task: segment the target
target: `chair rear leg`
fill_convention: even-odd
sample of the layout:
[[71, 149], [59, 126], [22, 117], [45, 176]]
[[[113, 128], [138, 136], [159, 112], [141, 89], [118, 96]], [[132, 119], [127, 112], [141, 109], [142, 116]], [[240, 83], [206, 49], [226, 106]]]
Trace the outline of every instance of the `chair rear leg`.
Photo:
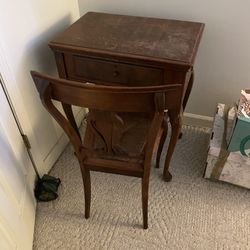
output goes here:
[[163, 130], [161, 136], [157, 152], [156, 163], [156, 168], [159, 168], [160, 164], [160, 159], [164, 144], [167, 136], [168, 130], [168, 124], [167, 119], [164, 118], [162, 125], [162, 128], [161, 129]]
[[147, 180], [142, 179], [142, 204], [143, 220], [143, 228], [146, 229], [148, 228], [148, 193], [149, 185], [149, 181]]
[[169, 169], [170, 162], [176, 145], [181, 129], [182, 125], [182, 115], [180, 115], [174, 122], [173, 120], [171, 124], [172, 128], [172, 132], [170, 140], [168, 149], [167, 154], [165, 161], [163, 175], [164, 180], [167, 182], [171, 181], [172, 177], [168, 169]]
[[91, 196], [91, 184], [90, 173], [89, 169], [88, 169], [83, 166], [81, 166], [81, 170], [83, 182], [84, 188], [85, 207], [85, 217], [87, 220], [90, 216], [90, 212]]

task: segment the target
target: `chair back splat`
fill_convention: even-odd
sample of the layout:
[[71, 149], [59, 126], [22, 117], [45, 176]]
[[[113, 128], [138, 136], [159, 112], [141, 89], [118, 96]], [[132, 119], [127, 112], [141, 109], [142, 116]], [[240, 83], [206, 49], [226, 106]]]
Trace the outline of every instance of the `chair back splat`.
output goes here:
[[[181, 91], [182, 85], [177, 84], [173, 85], [165, 85], [141, 87], [104, 86], [87, 83], [77, 82], [55, 78], [34, 71], [30, 71], [43, 105], [65, 131], [73, 146], [80, 165], [84, 185], [85, 207], [85, 218], [89, 218], [90, 214], [91, 188], [90, 171], [97, 171], [125, 175], [138, 177], [142, 179], [142, 197], [143, 225], [144, 229], [148, 228], [148, 194], [150, 170], [153, 153], [159, 132], [163, 122], [166, 118], [164, 111], [172, 106], [174, 102], [180, 103], [179, 109], [181, 109]], [[52, 100], [56, 100], [62, 103], [64, 110], [74, 105], [88, 108], [87, 123], [84, 137], [82, 139], [75, 123], [72, 123], [70, 117], [66, 118], [53, 104]]]

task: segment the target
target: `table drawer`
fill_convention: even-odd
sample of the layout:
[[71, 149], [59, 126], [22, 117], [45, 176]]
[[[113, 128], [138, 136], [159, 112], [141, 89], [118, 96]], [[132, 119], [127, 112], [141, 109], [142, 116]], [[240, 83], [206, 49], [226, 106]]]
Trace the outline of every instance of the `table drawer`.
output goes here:
[[64, 57], [67, 70], [68, 77], [72, 79], [77, 79], [87, 81], [91, 81], [105, 83], [111, 83], [131, 85], [153, 85], [162, 84], [164, 81], [164, 70], [161, 68], [147, 66], [134, 64], [124, 63], [113, 61], [93, 58], [75, 55], [65, 55]]

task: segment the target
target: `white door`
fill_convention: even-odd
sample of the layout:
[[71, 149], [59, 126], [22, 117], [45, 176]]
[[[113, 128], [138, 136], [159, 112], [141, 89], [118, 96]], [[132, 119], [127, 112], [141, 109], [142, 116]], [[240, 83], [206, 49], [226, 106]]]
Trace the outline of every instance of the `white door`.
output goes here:
[[[0, 71], [18, 116], [23, 129], [30, 141], [32, 154], [41, 175], [48, 172], [64, 148], [67, 142], [66, 137], [60, 128], [42, 105], [35, 87], [30, 75], [30, 70], [36, 70], [45, 73], [56, 75], [56, 66], [54, 57], [48, 45], [49, 41], [60, 32], [67, 28], [73, 22], [79, 17], [78, 0], [35, 0], [11, 0], [2, 0], [0, 11]], [[83, 109], [78, 109], [75, 109], [76, 120], [80, 121], [83, 117]]]
[[[21, 0], [2, 0], [0, 11], [0, 72], [5, 86], [8, 91], [23, 130], [28, 137], [31, 145], [31, 152], [41, 176], [48, 172], [64, 148], [67, 142], [66, 136], [52, 118], [42, 106], [33, 82], [30, 76], [30, 70], [36, 70], [44, 73], [55, 74], [56, 68], [54, 57], [47, 44], [55, 35], [66, 28], [79, 17], [78, 0], [72, 0]], [[23, 250], [28, 250], [32, 248], [35, 213], [35, 202], [33, 192], [35, 175], [28, 157], [26, 150], [3, 92], [0, 87], [0, 212], [0, 250], [16, 249]], [[82, 109], [77, 108], [75, 113], [78, 124], [82, 119], [84, 114]]]
[[35, 218], [35, 210], [36, 204], [33, 193], [35, 174], [30, 161], [24, 144], [7, 101], [0, 84], [0, 111], [1, 115], [0, 124], [0, 250], [12, 250], [17, 249], [21, 250], [32, 249], [34, 224]]

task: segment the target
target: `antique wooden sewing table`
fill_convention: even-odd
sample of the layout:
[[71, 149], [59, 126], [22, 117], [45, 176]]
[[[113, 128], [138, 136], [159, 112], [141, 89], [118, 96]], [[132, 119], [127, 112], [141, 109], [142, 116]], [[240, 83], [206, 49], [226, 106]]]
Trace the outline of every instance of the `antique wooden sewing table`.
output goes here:
[[[181, 101], [177, 97], [172, 109], [168, 111], [172, 128], [172, 133], [165, 164], [164, 176], [166, 180], [172, 179], [168, 174], [168, 168], [179, 134], [182, 122], [182, 114], [187, 102], [193, 83], [193, 65], [204, 27], [202, 23], [131, 16], [107, 14], [103, 13], [88, 12], [66, 30], [55, 38], [49, 44], [55, 55], [59, 76], [63, 78], [79, 81], [87, 81], [102, 84], [109, 84], [133, 86], [168, 84], [183, 84]], [[76, 126], [70, 105], [65, 104], [63, 108], [72, 125]]]

